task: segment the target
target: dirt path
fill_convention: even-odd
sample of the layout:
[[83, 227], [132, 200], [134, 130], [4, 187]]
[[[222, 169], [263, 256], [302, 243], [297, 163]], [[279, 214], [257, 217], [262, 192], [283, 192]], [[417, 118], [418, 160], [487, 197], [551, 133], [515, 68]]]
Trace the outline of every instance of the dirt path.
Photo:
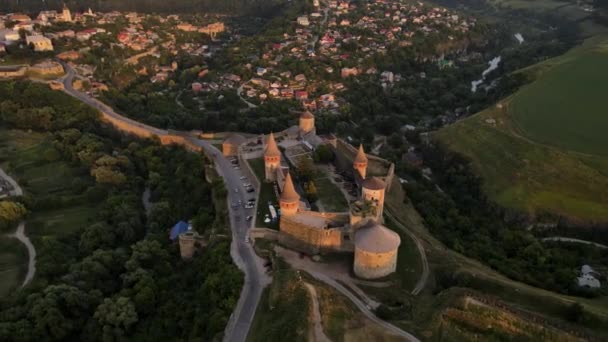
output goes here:
[[549, 237], [541, 239], [543, 241], [549, 241], [568, 242], [579, 243], [584, 244], [593, 245], [596, 247], [603, 249], [608, 249], [608, 246], [590, 241], [573, 238], [563, 237], [555, 236], [557, 237]]
[[[21, 286], [22, 287], [26, 286], [33, 278], [35, 274], [36, 268], [36, 251], [33, 245], [30, 240], [25, 234], [25, 220], [19, 223], [17, 230], [12, 234], [8, 234], [9, 237], [18, 239], [22, 243], [25, 245], [28, 251], [28, 270], [25, 278]], [[23, 190], [14, 179], [9, 176], [0, 168], [0, 177], [6, 180], [12, 185], [13, 189], [12, 194], [16, 196], [23, 196]]]
[[415, 235], [400, 222], [398, 221], [396, 217], [391, 214], [389, 210], [385, 210], [385, 214], [404, 232], [414, 241], [419, 252], [421, 258], [422, 266], [422, 273], [415, 287], [411, 293], [415, 295], [419, 294], [424, 288], [428, 279], [429, 275], [429, 269], [428, 262], [425, 250], [420, 241]]
[[10, 237], [18, 239], [22, 243], [25, 245], [28, 251], [29, 258], [28, 263], [28, 270], [25, 278], [21, 286], [23, 287], [30, 283], [33, 278], [35, 274], [36, 268], [36, 252], [35, 248], [28, 237], [25, 234], [25, 223], [23, 220], [19, 225], [15, 233], [7, 235]]
[[13, 188], [12, 195], [17, 196], [21, 196], [23, 195], [23, 191], [16, 181], [7, 174], [0, 168], [0, 178], [2, 178], [6, 180]]
[[307, 258], [300, 258], [298, 253], [278, 246], [274, 250], [289, 263], [293, 268], [301, 270], [308, 273], [314, 278], [332, 287], [350, 300], [366, 317], [380, 326], [388, 333], [404, 338], [410, 341], [419, 341], [415, 336], [377, 317], [372, 310], [376, 309], [379, 303], [373, 300], [357, 288], [359, 291], [355, 290], [356, 286], [351, 282], [340, 275], [343, 271], [330, 267], [336, 267], [331, 265], [326, 265], [313, 262]]
[[312, 340], [316, 342], [332, 342], [325, 334], [323, 330], [322, 321], [319, 308], [318, 298], [317, 294], [316, 289], [312, 284], [304, 282], [304, 284], [308, 291], [310, 295], [312, 304], [313, 326], [314, 337]]

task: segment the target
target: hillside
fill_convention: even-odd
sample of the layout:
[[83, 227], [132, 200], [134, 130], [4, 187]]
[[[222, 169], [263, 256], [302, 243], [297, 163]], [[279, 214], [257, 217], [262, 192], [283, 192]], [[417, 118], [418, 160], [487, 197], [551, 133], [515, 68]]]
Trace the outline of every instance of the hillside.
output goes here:
[[83, 11], [90, 8], [96, 11], [110, 11], [114, 10], [123, 11], [135, 11], [145, 13], [182, 13], [205, 12], [232, 14], [252, 14], [261, 15], [278, 5], [284, 2], [280, 0], [230, 0], [224, 1], [202, 0], [176, 0], [172, 1], [154, 0], [69, 0], [65, 1], [57, 0], [42, 1], [38, 0], [0, 0], [0, 10], [10, 12], [22, 11], [27, 12], [36, 12], [46, 9], [61, 9], [63, 2], [74, 11]]
[[608, 69], [608, 51], [605, 40], [594, 39], [562, 56], [529, 68], [523, 71], [535, 76], [536, 80], [496, 106], [441, 130], [433, 135], [441, 142], [470, 158], [474, 167], [483, 178], [485, 192], [500, 205], [536, 216], [548, 213], [565, 217], [574, 221], [608, 222], [608, 195], [605, 190], [608, 186], [608, 157], [606, 153], [607, 139], [601, 128], [608, 124], [603, 108], [604, 98], [600, 85], [608, 83], [608, 73], [599, 71]]

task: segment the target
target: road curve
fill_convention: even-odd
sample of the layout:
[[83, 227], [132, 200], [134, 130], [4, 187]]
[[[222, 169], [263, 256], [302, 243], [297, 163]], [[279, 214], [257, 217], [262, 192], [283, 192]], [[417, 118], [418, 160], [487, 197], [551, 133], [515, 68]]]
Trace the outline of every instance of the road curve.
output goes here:
[[390, 218], [396, 225], [412, 239], [416, 245], [417, 248], [420, 255], [422, 266], [422, 273], [419, 279], [411, 293], [415, 295], [419, 294], [425, 287], [429, 276], [429, 267], [427, 258], [425, 250], [422, 244], [418, 238], [408, 229], [392, 215], [388, 209], [385, 212], [386, 216]]
[[7, 235], [10, 237], [18, 239], [22, 243], [25, 245], [28, 251], [28, 268], [26, 276], [22, 283], [21, 287], [23, 287], [30, 283], [34, 277], [36, 269], [36, 252], [35, 248], [28, 237], [25, 234], [25, 222], [23, 221], [19, 223], [19, 224], [17, 229], [15, 233]]
[[331, 286], [345, 296], [369, 319], [385, 329], [387, 331], [397, 336], [399, 336], [411, 341], [419, 342], [419, 339], [413, 335], [385, 321], [380, 319], [371, 311], [369, 307], [350, 291], [338, 282], [331, 278], [323, 274], [309, 270], [305, 271], [316, 279]]
[[[238, 303], [227, 325], [224, 335], [224, 341], [237, 342], [242, 342], [246, 340], [252, 322], [263, 290], [270, 282], [270, 277], [266, 274], [262, 259], [257, 256], [247, 238], [250, 225], [245, 218], [253, 214], [253, 210], [241, 207], [233, 208], [229, 205], [229, 212], [232, 234], [231, 255], [234, 262], [245, 274], [245, 280]], [[206, 151], [208, 155], [213, 156], [218, 173], [223, 177], [228, 193], [228, 199], [229, 203], [241, 201], [245, 203], [249, 197], [254, 197], [254, 194], [248, 195], [244, 188], [240, 179], [241, 174], [237, 172], [219, 150], [207, 141], [199, 139], [187, 132], [172, 131], [172, 134], [180, 134], [190, 143]], [[117, 113], [110, 107], [100, 101], [74, 89], [71, 85], [76, 72], [66, 63], [62, 63], [66, 71], [66, 75], [59, 79], [63, 84], [65, 93], [100, 111], [106, 116], [130, 125], [134, 125], [148, 136], [159, 136], [167, 133], [167, 131], [150, 126], [125, 117]]]
[[[15, 238], [25, 245], [28, 251], [28, 268], [26, 276], [22, 283], [21, 287], [23, 287], [30, 283], [33, 278], [35, 274], [36, 268], [36, 252], [35, 248], [25, 233], [25, 220], [19, 223], [16, 231], [12, 234], [8, 234], [8, 237]], [[15, 180], [7, 174], [0, 168], [0, 178], [2, 178], [9, 182], [13, 188], [13, 195], [18, 196], [23, 196], [23, 190]]]
[[608, 246], [590, 241], [573, 238], [572, 238], [556, 236], [554, 237], [550, 237], [542, 238], [541, 241], [551, 241], [566, 242], [579, 243], [584, 244], [593, 245], [596, 247], [603, 249], [608, 249]]

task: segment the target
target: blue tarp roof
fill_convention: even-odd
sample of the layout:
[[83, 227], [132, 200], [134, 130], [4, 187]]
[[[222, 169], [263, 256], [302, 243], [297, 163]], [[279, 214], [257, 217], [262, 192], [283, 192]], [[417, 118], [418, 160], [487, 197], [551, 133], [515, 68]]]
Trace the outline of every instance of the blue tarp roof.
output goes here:
[[180, 234], [185, 232], [188, 231], [188, 227], [189, 227], [188, 223], [187, 223], [183, 221], [180, 221], [171, 229], [170, 234], [170, 240], [175, 240]]

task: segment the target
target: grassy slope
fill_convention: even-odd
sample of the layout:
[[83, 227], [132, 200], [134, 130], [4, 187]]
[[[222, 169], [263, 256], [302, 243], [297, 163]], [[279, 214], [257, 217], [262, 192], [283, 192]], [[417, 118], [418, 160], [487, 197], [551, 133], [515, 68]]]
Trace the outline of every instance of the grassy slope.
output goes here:
[[[15, 130], [0, 130], [0, 151], [3, 158], [0, 162], [5, 170], [13, 175], [23, 188], [26, 193], [36, 199], [40, 199], [48, 195], [66, 200], [77, 199], [81, 196], [72, 186], [72, 182], [78, 180], [86, 184], [92, 184], [92, 180], [87, 171], [73, 167], [62, 161], [55, 161], [55, 151], [45, 135]], [[96, 208], [85, 205], [70, 205], [59, 209], [34, 211], [28, 216], [26, 228], [28, 235], [34, 238], [33, 243], [36, 244], [36, 238], [48, 235], [61, 234], [84, 228], [87, 223], [96, 215]]]
[[[524, 88], [512, 97], [502, 102], [504, 108], [491, 108], [436, 132], [434, 136], [454, 150], [471, 158], [474, 166], [484, 180], [484, 188], [491, 198], [506, 207], [526, 212], [532, 215], [547, 212], [556, 213], [573, 219], [608, 221], [608, 192], [608, 157], [593, 155], [585, 155], [560, 148], [538, 143], [533, 139], [537, 136], [549, 137], [561, 145], [567, 144], [595, 151], [605, 150], [605, 137], [600, 126], [606, 120], [606, 116], [598, 117], [598, 111], [587, 111], [578, 115], [566, 109], [561, 112], [535, 110], [534, 114], [546, 119], [525, 118], [523, 114], [517, 113], [535, 133], [529, 138], [523, 135], [518, 125], [514, 124], [511, 112], [519, 110], [523, 104], [534, 109], [537, 97], [548, 99], [555, 95], [551, 90], [558, 87], [567, 93], [572, 75], [568, 68], [564, 74], [560, 66], [588, 55], [589, 47], [585, 46], [556, 59], [546, 62], [529, 71], [536, 71], [546, 88], [537, 88], [535, 84]], [[589, 114], [589, 119], [583, 123], [577, 122], [564, 123], [565, 117], [573, 115], [579, 118], [584, 114]], [[592, 98], [597, 102], [592, 108], [601, 108], [601, 97], [597, 94]], [[586, 138], [580, 138], [579, 133], [586, 129], [590, 131]], [[489, 117], [497, 121], [495, 125], [485, 123]], [[568, 136], [575, 128], [579, 134]], [[562, 127], [559, 132], [553, 132], [554, 127]], [[588, 59], [582, 58], [583, 64]], [[567, 83], [564, 87], [559, 82]], [[533, 113], [529, 108], [527, 113]]]
[[604, 130], [608, 125], [608, 115], [606, 115], [605, 98], [607, 90], [608, 72], [600, 72], [608, 69], [608, 50], [598, 49], [581, 53], [575, 53], [575, 58], [568, 58], [563, 62], [558, 64], [549, 72], [535, 82], [521, 89], [510, 103], [509, 112], [524, 135], [536, 141], [569, 150], [593, 155], [608, 156], [608, 136]]

